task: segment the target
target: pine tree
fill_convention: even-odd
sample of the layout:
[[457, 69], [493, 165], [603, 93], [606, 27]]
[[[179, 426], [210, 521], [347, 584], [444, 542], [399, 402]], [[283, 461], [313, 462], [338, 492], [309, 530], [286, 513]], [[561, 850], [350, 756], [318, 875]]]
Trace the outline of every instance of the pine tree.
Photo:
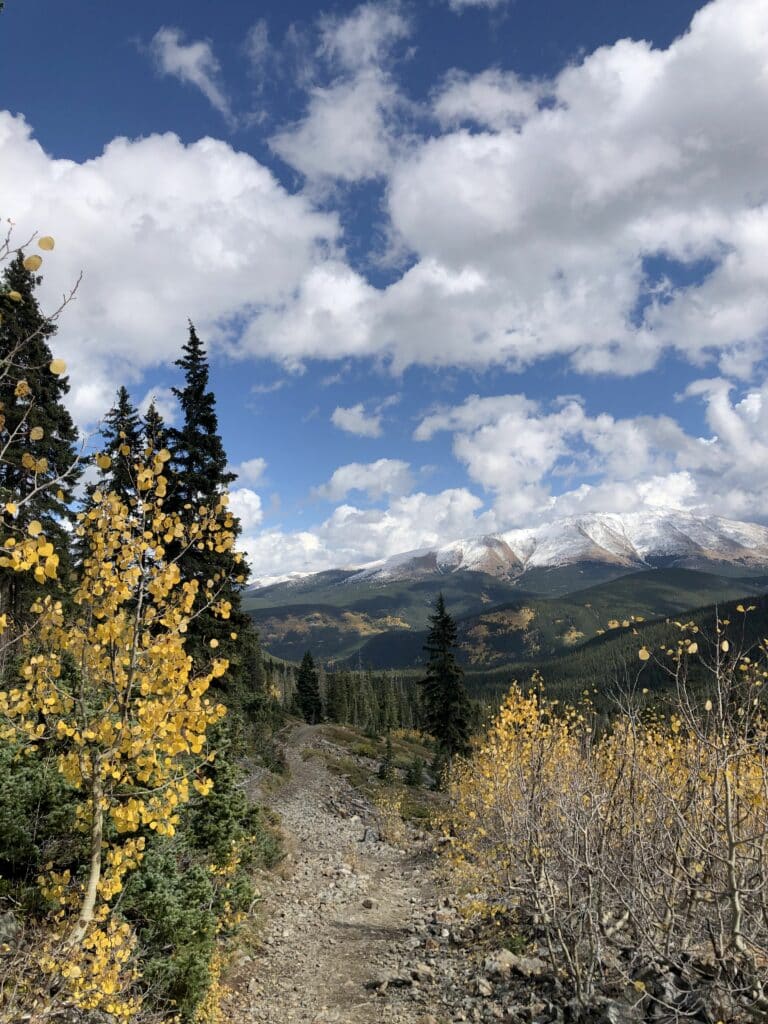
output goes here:
[[[209, 385], [209, 364], [205, 349], [190, 322], [188, 339], [176, 364], [184, 373], [184, 386], [173, 390], [181, 409], [183, 421], [179, 428], [167, 428], [167, 443], [172, 455], [171, 468], [174, 475], [165, 504], [166, 511], [178, 514], [184, 522], [192, 521], [201, 508], [212, 508], [237, 476], [227, 469], [228, 461], [218, 426], [214, 394]], [[228, 606], [226, 621], [209, 610], [197, 609], [200, 613], [190, 622], [187, 648], [196, 667], [204, 665], [209, 658], [211, 644], [231, 664], [221, 689], [229, 706], [243, 714], [257, 681], [251, 677], [253, 645], [257, 642], [254, 631], [253, 643], [245, 643], [245, 634], [253, 631], [252, 620], [240, 609], [240, 593], [248, 569], [242, 557], [231, 550], [221, 551], [213, 544], [192, 546], [177, 555], [183, 581], [197, 581], [201, 589], [207, 580], [213, 580], [219, 596], [218, 606]], [[228, 511], [221, 526], [237, 537], [241, 531], [238, 520]]]
[[153, 452], [157, 452], [166, 447], [167, 437], [167, 429], [163, 418], [156, 406], [154, 397], [152, 399], [142, 421], [142, 435], [146, 447], [151, 448]]
[[[136, 494], [135, 465], [143, 459], [143, 444], [141, 419], [136, 408], [132, 403], [127, 389], [122, 385], [117, 392], [114, 405], [105, 416], [99, 432], [103, 440], [101, 447], [102, 461], [98, 486], [102, 491], [113, 492], [125, 501]], [[88, 492], [93, 493], [95, 486], [91, 485]]]
[[311, 654], [308, 650], [304, 655], [297, 676], [296, 698], [299, 710], [306, 721], [311, 724], [317, 724], [322, 719], [322, 709], [319, 688], [318, 672]]
[[470, 732], [470, 704], [463, 681], [463, 671], [457, 663], [454, 653], [458, 645], [456, 625], [446, 608], [442, 592], [436, 602], [434, 614], [430, 616], [430, 628], [424, 649], [428, 655], [426, 677], [421, 681], [425, 700], [425, 723], [428, 731], [436, 738], [440, 759], [450, 761], [456, 754], [464, 754], [468, 751]]
[[227, 470], [227, 458], [218, 429], [218, 420], [215, 408], [215, 395], [209, 388], [209, 365], [206, 351], [193, 326], [190, 322], [188, 342], [183, 346], [183, 356], [175, 363], [185, 374], [184, 388], [172, 388], [182, 410], [183, 424], [179, 429], [171, 428], [168, 432], [173, 457], [172, 468], [177, 475], [174, 491], [175, 503], [183, 507], [187, 503], [195, 507], [210, 498], [212, 494], [218, 494], [236, 479], [236, 474]]
[[378, 775], [379, 779], [387, 784], [391, 784], [394, 780], [395, 773], [394, 766], [394, 752], [391, 737], [387, 734], [384, 756], [379, 766]]
[[332, 721], [343, 724], [349, 721], [350, 712], [348, 694], [348, 675], [344, 672], [335, 672], [328, 675], [328, 718]]
[[[23, 252], [5, 267], [0, 295], [0, 401], [0, 440], [4, 455], [0, 463], [0, 506], [5, 536], [25, 533], [30, 523], [38, 522], [64, 564], [68, 547], [68, 533], [64, 525], [74, 519], [71, 509], [74, 488], [83, 471], [79, 464], [77, 447], [78, 433], [63, 402], [70, 389], [63, 365], [52, 357], [48, 341], [56, 334], [56, 326], [41, 313], [34, 291], [41, 279], [25, 268]], [[26, 611], [35, 582], [27, 575], [0, 568], [0, 612], [17, 616]]]

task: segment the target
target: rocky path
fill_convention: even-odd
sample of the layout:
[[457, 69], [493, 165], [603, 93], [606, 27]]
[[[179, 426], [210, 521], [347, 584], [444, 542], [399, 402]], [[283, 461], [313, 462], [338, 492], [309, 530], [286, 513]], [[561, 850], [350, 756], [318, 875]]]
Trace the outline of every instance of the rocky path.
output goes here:
[[290, 779], [274, 792], [260, 798], [280, 814], [289, 850], [283, 871], [266, 882], [264, 911], [267, 924], [260, 938], [261, 950], [238, 963], [227, 1008], [230, 1021], [270, 1024], [338, 1022], [342, 1024], [420, 1024], [431, 1021], [421, 1000], [401, 997], [397, 987], [412, 989], [429, 980], [430, 968], [423, 963], [419, 979], [417, 951], [423, 940], [424, 922], [438, 901], [431, 860], [410, 840], [405, 850], [379, 840], [374, 811], [344, 779], [329, 772], [319, 752], [325, 743], [319, 728], [297, 727], [290, 736], [287, 749]]

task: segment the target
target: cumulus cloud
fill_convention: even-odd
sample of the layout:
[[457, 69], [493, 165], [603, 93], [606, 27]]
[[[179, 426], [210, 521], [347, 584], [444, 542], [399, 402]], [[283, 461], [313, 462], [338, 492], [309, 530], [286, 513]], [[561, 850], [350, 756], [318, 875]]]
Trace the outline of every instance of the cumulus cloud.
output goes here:
[[421, 492], [393, 499], [386, 509], [362, 509], [348, 503], [336, 508], [330, 517], [310, 530], [292, 532], [275, 529], [245, 536], [242, 541], [256, 578], [280, 575], [292, 572], [312, 572], [340, 566], [356, 566], [407, 550], [441, 544], [446, 539], [486, 532], [489, 522], [482, 512], [483, 501], [465, 488], [454, 488], [432, 495]]
[[230, 507], [234, 514], [240, 521], [243, 532], [247, 534], [260, 524], [263, 518], [263, 512], [261, 499], [259, 495], [250, 488], [241, 487], [230, 491]]
[[331, 415], [331, 422], [341, 430], [363, 437], [380, 437], [382, 433], [382, 417], [380, 413], [367, 414], [363, 403], [358, 403], [351, 407], [337, 407]]
[[396, 82], [387, 69], [394, 45], [411, 35], [411, 24], [398, 3], [363, 3], [346, 16], [321, 15], [318, 22], [320, 38], [317, 55], [321, 60], [316, 70], [318, 76], [324, 67], [330, 74], [330, 80], [323, 85], [316, 83], [310, 88], [306, 113], [301, 120], [280, 130], [269, 140], [272, 149], [316, 186], [333, 181], [349, 183], [385, 176], [390, 167], [404, 127], [397, 116], [407, 108]]
[[[545, 83], [527, 85], [509, 72], [486, 71], [474, 77], [456, 73], [434, 97], [434, 114], [446, 129], [442, 134], [389, 150], [387, 206], [393, 240], [411, 256], [407, 270], [387, 288], [375, 288], [345, 263], [330, 274], [334, 297], [318, 299], [317, 276], [309, 272], [292, 301], [256, 323], [250, 344], [269, 344], [270, 333], [294, 334], [293, 349], [389, 357], [396, 372], [409, 364], [523, 367], [542, 358], [565, 354], [579, 371], [630, 375], [652, 368], [667, 348], [696, 363], [718, 359], [723, 373], [747, 375], [765, 349], [768, 324], [768, 215], [763, 176], [768, 95], [765, 54], [768, 49], [768, 7], [749, 0], [714, 0], [695, 15], [689, 31], [664, 50], [627, 39], [598, 49]], [[357, 154], [337, 171], [342, 179], [372, 173], [372, 164]]]
[[473, 76], [456, 70], [450, 73], [434, 97], [433, 113], [443, 127], [455, 127], [467, 122], [496, 130], [520, 126], [537, 111], [539, 102], [547, 93], [541, 83], [526, 81], [511, 71], [489, 69]]
[[315, 494], [331, 501], [340, 501], [353, 491], [365, 492], [371, 500], [377, 500], [387, 495], [405, 495], [412, 489], [413, 479], [409, 464], [401, 460], [384, 458], [369, 463], [351, 463], [337, 468], [325, 484], [315, 489]]
[[151, 41], [150, 48], [158, 69], [161, 73], [175, 77], [184, 83], [192, 85], [200, 90], [212, 106], [230, 123], [234, 122], [230, 102], [220, 82], [220, 65], [208, 41], [183, 42], [183, 33], [177, 28], [171, 27], [161, 27]]
[[311, 92], [306, 116], [299, 122], [275, 134], [270, 140], [270, 146], [280, 157], [310, 179], [331, 178], [351, 183], [384, 175], [390, 165], [396, 130], [390, 119], [398, 104], [398, 90], [389, 76], [374, 68], [364, 70], [351, 79], [338, 81], [328, 87], [314, 87]]
[[[687, 397], [703, 399], [710, 436], [691, 435], [669, 416], [643, 416], [621, 419], [605, 414], [589, 415], [580, 401], [572, 398], [557, 401], [548, 409], [520, 394], [485, 398], [471, 396], [459, 406], [435, 412], [423, 419], [413, 435], [416, 440], [427, 441], [440, 431], [452, 432], [454, 456], [465, 465], [470, 478], [490, 494], [499, 528], [528, 524], [532, 517], [565, 515], [581, 511], [631, 511], [643, 506], [683, 508], [695, 512], [749, 519], [766, 519], [768, 492], [768, 383], [733, 399], [733, 385], [722, 378], [698, 381], [687, 389]], [[574, 486], [573, 480], [586, 477], [595, 481]]]
[[261, 481], [267, 467], [267, 461], [261, 457], [257, 457], [245, 461], [234, 467], [233, 470], [237, 475], [239, 480], [245, 483], [253, 485]]
[[85, 274], [75, 300], [62, 317], [55, 347], [72, 368], [72, 408], [81, 423], [93, 422], [107, 410], [117, 384], [135, 382], [145, 369], [172, 361], [185, 339], [187, 317], [195, 321], [199, 334], [214, 347], [235, 342], [224, 325], [253, 317], [259, 308], [284, 304], [311, 271], [317, 272], [334, 249], [340, 231], [335, 214], [317, 212], [305, 197], [289, 195], [269, 171], [250, 156], [208, 137], [187, 146], [172, 134], [150, 136], [139, 140], [114, 139], [99, 156], [81, 163], [51, 157], [37, 144], [25, 119], [0, 112], [0, 193], [3, 197], [3, 212], [14, 217], [19, 239], [39, 228], [57, 237], [57, 250], [45, 259], [42, 297], [46, 308], [55, 308], [82, 268]]
[[321, 39], [319, 51], [322, 56], [349, 71], [353, 71], [362, 67], [379, 66], [389, 55], [394, 44], [410, 35], [411, 25], [398, 2], [384, 3], [366, 3], [359, 5], [349, 16], [321, 15], [320, 22]]

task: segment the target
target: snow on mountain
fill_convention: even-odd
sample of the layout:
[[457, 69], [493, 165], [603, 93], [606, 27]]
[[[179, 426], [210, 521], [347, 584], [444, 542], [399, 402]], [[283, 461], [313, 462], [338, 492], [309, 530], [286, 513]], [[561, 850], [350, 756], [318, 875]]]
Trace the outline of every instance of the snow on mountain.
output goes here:
[[[345, 572], [338, 585], [417, 579], [466, 571], [481, 572], [510, 580], [523, 579], [528, 570], [559, 567], [585, 562], [595, 562], [635, 570], [666, 566], [717, 571], [727, 565], [738, 572], [768, 572], [768, 527], [711, 516], [703, 517], [684, 512], [662, 509], [628, 514], [593, 513], [554, 520], [532, 528], [514, 529], [501, 534], [456, 540], [435, 548], [423, 548], [398, 554]], [[256, 582], [254, 589], [276, 583], [297, 587], [310, 577], [322, 578], [330, 574], [290, 574]]]
[[502, 577], [517, 578], [530, 569], [555, 567], [590, 561], [636, 569], [667, 565], [704, 569], [724, 564], [750, 571], [768, 570], [768, 527], [713, 517], [702, 517], [683, 512], [656, 510], [629, 514], [595, 513], [558, 519], [534, 528], [511, 530], [503, 534], [458, 540], [437, 548], [402, 553], [366, 567], [351, 577], [348, 581], [410, 579], [437, 572], [479, 571]]

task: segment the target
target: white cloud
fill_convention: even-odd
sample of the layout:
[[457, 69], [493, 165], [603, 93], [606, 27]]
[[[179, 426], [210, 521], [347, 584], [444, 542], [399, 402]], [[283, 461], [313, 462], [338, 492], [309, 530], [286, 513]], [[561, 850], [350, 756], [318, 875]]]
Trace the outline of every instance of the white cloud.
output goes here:
[[443, 127], [454, 127], [468, 121], [493, 129], [498, 130], [521, 125], [536, 112], [545, 91], [541, 84], [523, 80], [513, 72], [492, 68], [473, 76], [464, 72], [454, 71], [449, 74], [434, 99], [433, 112]]
[[[697, 513], [765, 520], [768, 500], [768, 382], [732, 400], [733, 385], [722, 379], [698, 381], [687, 389], [688, 397], [704, 399], [706, 419], [713, 436], [697, 438], [668, 416], [642, 416], [620, 419], [604, 414], [589, 416], [580, 402], [571, 398], [555, 402], [551, 412], [521, 395], [505, 395], [489, 398], [470, 396], [462, 405], [430, 414], [418, 425], [413, 438], [427, 442], [440, 430], [453, 433], [453, 452], [469, 474], [493, 499], [493, 510], [500, 529], [527, 524], [543, 515], [558, 516], [581, 511], [632, 511], [642, 506], [684, 508]], [[596, 481], [573, 487], [572, 480], [586, 477]]]
[[161, 27], [151, 41], [150, 48], [159, 70], [164, 74], [172, 76], [187, 84], [191, 84], [200, 90], [212, 106], [232, 124], [233, 118], [230, 102], [220, 82], [220, 65], [214, 54], [210, 43], [206, 41], [183, 42], [182, 33], [177, 27]]
[[263, 511], [260, 496], [249, 488], [241, 487], [230, 491], [230, 507], [235, 516], [240, 520], [242, 529], [245, 534], [251, 531], [261, 523], [263, 518]]
[[232, 471], [236, 473], [240, 481], [252, 485], [260, 482], [268, 465], [266, 460], [261, 457], [257, 457], [245, 461], [234, 467]]
[[282, 575], [291, 572], [312, 572], [334, 567], [358, 565], [407, 550], [435, 545], [445, 540], [488, 531], [489, 521], [482, 514], [482, 501], [465, 488], [455, 488], [433, 495], [418, 493], [393, 499], [387, 509], [361, 509], [348, 503], [337, 507], [329, 518], [311, 530], [290, 532], [275, 529], [241, 538], [255, 577]]
[[56, 236], [57, 247], [44, 262], [43, 303], [53, 309], [83, 269], [85, 274], [74, 303], [63, 314], [54, 347], [72, 369], [72, 408], [80, 423], [96, 421], [108, 408], [118, 383], [134, 383], [145, 369], [173, 361], [185, 339], [187, 317], [194, 321], [201, 336], [214, 347], [233, 342], [223, 325], [241, 318], [247, 322], [263, 305], [281, 307], [311, 271], [317, 273], [334, 249], [339, 230], [336, 215], [316, 212], [306, 198], [289, 195], [263, 165], [225, 143], [207, 138], [186, 146], [172, 133], [138, 140], [114, 139], [99, 156], [81, 163], [51, 158], [34, 139], [24, 119], [0, 112], [0, 187], [4, 215], [13, 216], [19, 239], [38, 229]]
[[379, 413], [367, 414], [363, 403], [358, 403], [351, 407], [337, 407], [332, 414], [331, 422], [340, 429], [358, 436], [369, 437], [379, 437], [382, 433], [382, 417]]
[[478, 8], [493, 9], [499, 7], [508, 2], [508, 0], [449, 0], [449, 5], [453, 11], [460, 12], [469, 8]]
[[274, 63], [275, 54], [270, 42], [267, 20], [263, 18], [256, 21], [247, 33], [245, 44], [245, 53], [249, 60], [252, 74], [259, 90], [263, 89], [267, 75]]
[[405, 495], [412, 489], [413, 479], [409, 464], [401, 460], [384, 458], [369, 463], [352, 463], [339, 467], [325, 484], [315, 489], [315, 494], [330, 501], [340, 501], [353, 491], [365, 492], [370, 499], [377, 500], [387, 495]]
[[411, 26], [398, 3], [363, 3], [348, 16], [320, 15], [321, 42], [319, 50], [322, 55], [350, 72], [362, 67], [379, 66], [388, 56], [394, 44], [410, 36]]
[[[397, 118], [407, 107], [393, 78], [385, 69], [395, 44], [409, 36], [412, 26], [397, 2], [385, 3], [364, 3], [347, 16], [321, 15], [319, 19], [320, 40], [318, 54], [331, 71], [331, 80], [323, 86], [316, 83], [310, 88], [306, 114], [301, 120], [280, 130], [270, 140], [270, 146], [280, 157], [303, 174], [314, 185], [327, 185], [332, 179], [348, 183], [381, 177], [387, 174], [404, 128]], [[323, 66], [317, 65], [316, 74], [321, 72]]]
[[[390, 359], [396, 372], [409, 364], [522, 367], [553, 355], [567, 355], [578, 370], [629, 375], [652, 368], [666, 348], [696, 363], [716, 357], [724, 372], [748, 375], [756, 358], [765, 353], [768, 333], [768, 204], [765, 191], [765, 124], [768, 119], [768, 6], [749, 0], [715, 0], [697, 13], [688, 32], [664, 50], [626, 39], [597, 50], [549, 81], [530, 87], [508, 72], [486, 71], [473, 78], [456, 74], [435, 98], [434, 113], [450, 129], [440, 136], [393, 146], [376, 129], [360, 132], [366, 144], [345, 162], [334, 123], [327, 128], [331, 158], [325, 165], [308, 150], [323, 150], [324, 128], [306, 135], [297, 159], [312, 173], [338, 174], [344, 180], [373, 173], [374, 161], [364, 154], [376, 151], [390, 174], [387, 198], [393, 241], [411, 255], [409, 269], [390, 286], [377, 290], [347, 266], [332, 274], [347, 301], [318, 303], [315, 275], [308, 274], [293, 300], [254, 326], [253, 343], [269, 345], [270, 333], [292, 334], [287, 325], [300, 327], [291, 347], [292, 359], [325, 348], [335, 355], [367, 353]], [[705, 280], [683, 287], [660, 270], [680, 264], [687, 270], [708, 264], [713, 270]], [[487, 128], [471, 132], [459, 126], [468, 119]], [[649, 278], [648, 260], [663, 260]], [[550, 99], [539, 105], [538, 89]]]
[[311, 92], [306, 117], [297, 124], [280, 131], [270, 139], [270, 146], [280, 157], [310, 179], [332, 178], [347, 182], [369, 179], [384, 175], [391, 164], [391, 154], [395, 136], [391, 118], [398, 103], [398, 90], [389, 76], [376, 69], [364, 69], [352, 79], [339, 80], [328, 87], [314, 87]]

